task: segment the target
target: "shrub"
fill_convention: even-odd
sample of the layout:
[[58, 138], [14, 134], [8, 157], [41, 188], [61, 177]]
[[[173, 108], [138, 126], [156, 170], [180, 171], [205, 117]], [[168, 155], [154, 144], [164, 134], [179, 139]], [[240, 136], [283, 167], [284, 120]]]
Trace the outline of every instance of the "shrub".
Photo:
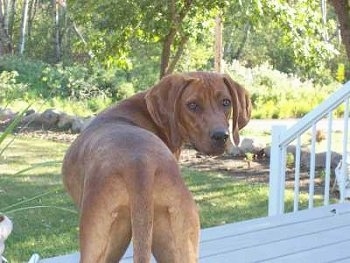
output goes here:
[[[0, 64], [0, 72], [10, 72], [15, 71], [19, 74], [15, 76], [17, 83], [21, 83], [28, 86], [29, 94], [31, 98], [36, 98], [41, 97], [45, 99], [55, 97], [75, 99], [87, 99], [102, 96], [102, 97], [111, 96], [111, 92], [118, 83], [117, 78], [113, 71], [107, 71], [97, 66], [93, 68], [80, 65], [63, 66], [62, 64], [52, 65], [43, 63], [39, 61], [35, 61], [14, 56], [8, 56], [6, 57], [2, 57]], [[22, 93], [18, 93], [18, 98], [23, 98]]]
[[42, 71], [46, 65], [45, 63], [39, 61], [35, 61], [28, 59], [24, 59], [23, 57], [9, 56], [2, 56], [0, 62], [0, 72], [15, 72], [19, 73], [15, 77], [16, 83], [26, 85], [28, 88], [26, 94], [20, 93], [17, 94], [17, 98], [21, 98], [25, 95], [33, 98], [37, 97], [44, 88], [40, 78]]
[[[85, 99], [89, 99], [95, 97], [104, 96], [102, 97], [110, 96], [111, 92], [111, 85], [106, 85], [103, 78], [99, 76], [94, 75], [90, 70], [82, 66], [78, 65], [64, 67], [60, 64], [53, 66], [47, 66], [43, 71], [41, 80], [46, 84], [47, 89], [43, 97], [56, 96], [66, 98]], [[100, 85], [102, 81], [104, 85]]]
[[4, 102], [14, 100], [21, 94], [20, 97], [25, 97], [25, 95], [28, 89], [27, 85], [26, 85], [22, 83], [18, 83], [16, 79], [18, 77], [18, 73], [15, 71], [4, 71], [0, 73], [0, 90], [2, 91], [0, 94], [0, 102]]
[[228, 73], [237, 81], [246, 87], [250, 91], [253, 107], [253, 118], [280, 118], [301, 117], [310, 111], [323, 100], [331, 94], [340, 84], [335, 82], [325, 86], [316, 85], [312, 81], [308, 80], [303, 81], [299, 78], [293, 75], [284, 73], [276, 70], [269, 64], [265, 64], [252, 68], [246, 68], [235, 61], [230, 65], [228, 65]]
[[121, 100], [125, 99], [133, 95], [135, 92], [134, 88], [132, 83], [123, 83], [117, 88], [115, 96], [118, 101]]

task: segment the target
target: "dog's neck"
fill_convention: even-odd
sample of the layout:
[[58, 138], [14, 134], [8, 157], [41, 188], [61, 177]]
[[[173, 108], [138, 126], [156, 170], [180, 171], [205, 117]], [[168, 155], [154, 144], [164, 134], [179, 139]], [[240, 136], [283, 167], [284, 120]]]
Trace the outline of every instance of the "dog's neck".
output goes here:
[[114, 105], [100, 113], [93, 121], [90, 125], [100, 125], [107, 122], [124, 122], [130, 125], [134, 125], [147, 130], [153, 133], [163, 141], [174, 155], [178, 160], [181, 152], [181, 147], [184, 142], [179, 140], [175, 143], [169, 137], [169, 135], [165, 134], [164, 130], [157, 125], [152, 119], [148, 111], [144, 97], [146, 92], [141, 92], [137, 94], [115, 105]]

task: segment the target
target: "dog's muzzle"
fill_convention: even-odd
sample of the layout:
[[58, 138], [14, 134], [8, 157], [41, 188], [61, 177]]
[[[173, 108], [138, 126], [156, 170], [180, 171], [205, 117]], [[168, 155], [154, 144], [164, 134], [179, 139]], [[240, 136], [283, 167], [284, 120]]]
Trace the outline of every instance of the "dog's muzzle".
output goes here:
[[229, 137], [229, 132], [226, 130], [219, 130], [212, 132], [210, 136], [211, 139], [214, 144], [218, 145], [222, 144], [223, 145], [225, 144]]

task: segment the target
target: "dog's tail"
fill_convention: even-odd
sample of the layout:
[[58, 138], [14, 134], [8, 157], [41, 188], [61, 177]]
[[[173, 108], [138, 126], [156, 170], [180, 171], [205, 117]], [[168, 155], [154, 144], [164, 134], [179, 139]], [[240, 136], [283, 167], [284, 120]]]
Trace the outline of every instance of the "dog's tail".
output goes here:
[[153, 192], [154, 171], [150, 171], [146, 165], [139, 169], [136, 168], [135, 174], [132, 176], [137, 176], [132, 182], [133, 191], [129, 191], [130, 196], [131, 208], [131, 216], [132, 232], [134, 255], [134, 262], [150, 262], [151, 256], [152, 236], [153, 228], [154, 206], [153, 196]]

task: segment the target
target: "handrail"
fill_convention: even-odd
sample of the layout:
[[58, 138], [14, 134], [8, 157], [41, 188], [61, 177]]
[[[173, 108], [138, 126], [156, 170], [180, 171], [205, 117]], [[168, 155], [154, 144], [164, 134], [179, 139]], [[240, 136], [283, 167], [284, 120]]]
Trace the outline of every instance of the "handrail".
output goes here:
[[328, 113], [336, 108], [343, 101], [350, 97], [350, 80], [338, 90], [329, 96], [329, 98], [324, 101], [313, 110], [300, 119], [298, 122], [291, 127], [281, 136], [279, 147], [285, 146], [292, 142], [297, 136], [303, 133], [308, 129], [315, 123], [324, 117]]
[[[300, 136], [305, 133], [308, 129], [312, 127], [312, 136], [310, 162], [310, 173], [309, 177], [310, 181], [309, 188], [309, 208], [313, 207], [315, 167], [315, 146], [316, 124], [324, 117], [328, 114], [328, 129], [326, 169], [326, 176], [325, 180], [328, 185], [330, 181], [331, 143], [331, 138], [332, 112], [343, 103], [345, 103], [344, 122], [344, 129], [343, 144], [348, 142], [347, 137], [347, 127], [349, 119], [349, 113], [350, 87], [350, 80], [337, 90], [319, 105], [302, 118], [295, 124], [289, 128], [284, 125], [272, 125], [272, 137], [270, 155], [269, 200], [268, 215], [284, 214], [284, 203], [286, 167], [286, 160], [287, 146], [297, 138], [296, 159], [295, 165], [298, 172], [296, 177], [297, 181], [294, 193], [294, 204], [298, 202], [299, 186], [299, 170], [301, 162], [300, 149]], [[343, 157], [347, 153], [347, 148], [343, 146]], [[329, 202], [328, 198], [324, 200], [325, 205]], [[329, 187], [325, 186], [325, 191], [329, 191]], [[295, 206], [294, 209], [295, 212], [299, 207]], [[341, 201], [345, 198], [341, 195]], [[343, 168], [343, 175], [345, 171]]]

